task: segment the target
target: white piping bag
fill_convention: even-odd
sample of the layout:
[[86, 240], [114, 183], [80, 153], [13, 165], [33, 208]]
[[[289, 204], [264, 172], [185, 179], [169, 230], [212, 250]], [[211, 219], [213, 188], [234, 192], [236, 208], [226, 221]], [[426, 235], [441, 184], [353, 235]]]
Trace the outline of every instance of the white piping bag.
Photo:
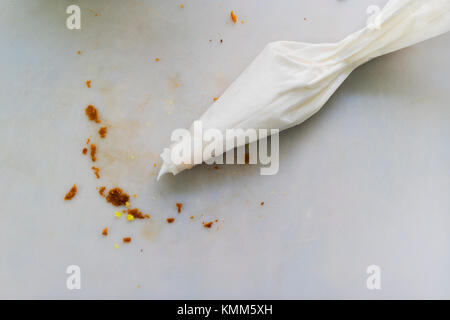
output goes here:
[[[200, 118], [203, 129], [218, 129], [225, 135], [226, 129], [277, 129], [281, 131], [302, 123], [322, 108], [330, 97], [355, 68], [374, 58], [398, 50], [444, 33], [450, 30], [450, 0], [390, 0], [368, 26], [336, 43], [314, 44], [285, 41], [269, 43], [264, 49], [220, 97]], [[180, 142], [176, 142], [169, 148], [165, 148], [161, 155], [164, 162], [157, 178], [169, 172], [175, 175], [186, 169], [190, 169], [194, 165], [176, 164], [172, 161], [171, 152]]]

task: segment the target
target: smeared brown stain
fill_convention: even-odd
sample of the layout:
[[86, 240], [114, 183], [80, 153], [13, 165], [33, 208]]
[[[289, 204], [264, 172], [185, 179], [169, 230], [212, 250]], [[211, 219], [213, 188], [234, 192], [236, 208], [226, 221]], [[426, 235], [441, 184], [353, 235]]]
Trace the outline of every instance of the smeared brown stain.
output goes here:
[[93, 170], [95, 175], [96, 175], [97, 179], [101, 178], [100, 177], [99, 173], [100, 169], [96, 167], [93, 166], [92, 169]]
[[90, 147], [90, 151], [91, 159], [94, 163], [97, 159], [96, 156], [97, 148], [95, 144], [91, 144]]
[[129, 214], [133, 216], [134, 218], [141, 219], [145, 219], [145, 218], [149, 219], [151, 217], [147, 214], [144, 215], [139, 209], [135, 208], [136, 209], [129, 209], [127, 210], [127, 214]]
[[126, 243], [130, 243], [132, 239], [130, 238], [132, 237], [125, 237], [124, 239], [123, 237], [123, 242]]
[[179, 213], [181, 213], [181, 209], [183, 205], [182, 203], [176, 203], [177, 211]]
[[129, 200], [129, 195], [125, 193], [123, 193], [122, 189], [118, 188], [114, 188], [110, 190], [109, 190], [108, 194], [106, 197], [106, 201], [114, 205], [115, 206], [122, 206], [126, 204]]
[[206, 222], [208, 223], [203, 222], [203, 226], [206, 228], [211, 228], [213, 224], [212, 220], [211, 222]]
[[168, 224], [169, 222], [169, 224], [174, 222], [176, 220], [173, 218], [167, 218], [166, 220]]
[[85, 112], [87, 116], [90, 121], [95, 121], [96, 123], [100, 123], [99, 116], [97, 109], [92, 105], [88, 105], [85, 110]]
[[75, 196], [77, 192], [77, 188], [75, 184], [74, 184], [70, 190], [65, 196], [64, 200], [70, 200]]
[[101, 138], [104, 139], [106, 137], [107, 131], [107, 127], [101, 127], [98, 132]]
[[107, 187], [103, 186], [101, 187], [100, 187], [98, 191], [101, 196], [104, 197], [105, 197], [104, 192], [106, 188]]

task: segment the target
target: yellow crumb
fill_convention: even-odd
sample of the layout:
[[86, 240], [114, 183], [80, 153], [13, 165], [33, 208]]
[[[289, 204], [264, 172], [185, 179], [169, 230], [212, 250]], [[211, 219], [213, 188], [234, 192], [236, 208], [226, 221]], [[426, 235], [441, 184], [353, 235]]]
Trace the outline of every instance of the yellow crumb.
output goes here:
[[134, 216], [130, 214], [127, 215], [127, 220], [130, 221], [134, 220]]
[[119, 245], [118, 244], [114, 244], [115, 249], [118, 249], [119, 247]]
[[119, 218], [120, 218], [122, 213], [120, 211], [116, 211], [115, 214], [116, 217]]
[[130, 205], [128, 201], [125, 203], [126, 208], [127, 207]]
[[180, 8], [184, 8], [184, 5], [182, 4], [180, 4]]
[[219, 98], [218, 97], [214, 97], [213, 100], [214, 102], [218, 100]]

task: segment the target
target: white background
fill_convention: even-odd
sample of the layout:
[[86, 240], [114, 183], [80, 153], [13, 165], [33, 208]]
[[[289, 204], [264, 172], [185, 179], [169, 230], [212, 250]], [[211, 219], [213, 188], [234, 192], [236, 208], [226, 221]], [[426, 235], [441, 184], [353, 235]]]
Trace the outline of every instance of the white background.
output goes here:
[[[280, 172], [274, 176], [260, 176], [258, 166], [221, 166], [219, 171], [204, 165], [175, 177], [167, 176], [157, 184], [155, 175], [161, 164], [158, 154], [168, 144], [172, 130], [190, 125], [228, 86], [269, 41], [286, 40], [313, 42], [334, 42], [366, 25], [366, 8], [371, 4], [384, 5], [386, 0], [258, 0], [115, 1], [0, 0], [0, 298], [450, 298], [450, 195], [449, 34], [372, 61], [356, 70], [319, 113], [305, 123], [280, 135]], [[95, 190], [99, 185], [118, 186], [139, 196], [131, 204], [152, 215], [150, 220], [130, 222], [114, 219], [115, 208], [105, 202]], [[94, 177], [89, 159], [80, 153], [88, 136], [98, 144], [101, 181]], [[96, 125], [86, 120], [84, 108], [93, 103], [110, 129], [106, 140], [99, 141]], [[82, 290], [69, 291], [66, 287], [66, 268], [73, 263], [82, 267]], [[78, 31], [65, 28], [67, 5], [78, 4], [82, 10], [82, 29]], [[382, 291], [366, 289], [367, 265], [378, 264], [382, 271]], [[74, 182], [80, 189], [72, 202], [63, 202], [63, 197]], [[201, 220], [220, 219], [209, 231], [201, 226]], [[233, 9], [242, 23], [231, 24], [229, 13]], [[180, 215], [176, 214], [176, 201], [185, 204]], [[123, 236], [132, 236], [132, 244], [120, 243]], [[107, 226], [111, 234], [105, 238], [99, 234]], [[169, 226], [164, 220], [173, 216], [177, 220]], [[87, 79], [92, 80], [91, 90], [84, 85]]]

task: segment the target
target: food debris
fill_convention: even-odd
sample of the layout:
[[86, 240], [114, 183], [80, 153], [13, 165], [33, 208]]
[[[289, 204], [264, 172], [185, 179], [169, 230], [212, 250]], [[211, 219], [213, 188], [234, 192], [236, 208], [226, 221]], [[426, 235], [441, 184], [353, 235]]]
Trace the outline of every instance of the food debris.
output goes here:
[[82, 152], [85, 156], [87, 154], [88, 150], [87, 148], [83, 148]]
[[98, 132], [101, 138], [104, 139], [106, 137], [107, 131], [107, 127], [101, 127]]
[[148, 218], [150, 218], [150, 216], [146, 214], [145, 216], [139, 209], [135, 208], [136, 209], [128, 209], [127, 211], [128, 215], [127, 218], [130, 214], [133, 218], [141, 219]]
[[128, 207], [130, 205], [128, 201], [126, 203], [125, 201], [125, 206]]
[[153, 165], [156, 169], [157, 165], [155, 162]]
[[87, 116], [90, 121], [95, 121], [96, 123], [100, 123], [98, 112], [96, 108], [92, 105], [88, 105], [85, 110], [85, 112]]
[[105, 197], [104, 192], [106, 188], [107, 187], [103, 186], [101, 187], [100, 187], [98, 191], [101, 196], [104, 197]]
[[184, 8], [184, 5], [182, 4], [180, 4], [180, 8]]
[[114, 205], [115, 206], [122, 206], [128, 203], [129, 198], [129, 194], [123, 193], [122, 189], [118, 188], [114, 188], [110, 190], [109, 190], [108, 194], [106, 197], [106, 201]]
[[203, 222], [203, 226], [206, 228], [211, 228], [211, 227], [213, 224], [212, 220], [211, 222], [206, 222], [208, 223]]
[[217, 166], [214, 166], [215, 171], [216, 170], [219, 170], [219, 166], [215, 165]]
[[96, 167], [93, 166], [92, 169], [93, 170], [95, 175], [96, 175], [97, 179], [101, 178], [100, 177], [99, 173], [100, 169]]
[[219, 98], [218, 97], [214, 97], [213, 100], [214, 102], [218, 100]]
[[85, 82], [87, 87], [90, 88], [91, 88], [91, 80], [88, 80]]
[[159, 58], [155, 58], [155, 62], [159, 62], [161, 60]]
[[77, 192], [77, 188], [75, 184], [74, 184], [70, 190], [65, 196], [64, 200], [70, 200], [75, 196]]
[[119, 245], [118, 244], [114, 244], [115, 249], [118, 249], [119, 247]]
[[135, 194], [132, 195], [134, 196], [132, 197], [137, 198], [137, 195]]
[[108, 234], [108, 228], [107, 227], [103, 229], [102, 234], [102, 235], [107, 236]]
[[83, 51], [78, 51], [77, 53], [79, 56], [82, 52]]
[[122, 214], [120, 211], [116, 211], [115, 213], [115, 217], [120, 218]]
[[237, 17], [233, 11], [231, 11], [230, 16], [234, 24], [235, 23], [237, 22]]
[[176, 203], [177, 211], [179, 213], [181, 213], [181, 209], [183, 205], [182, 203]]
[[173, 218], [167, 218], [166, 220], [169, 224], [174, 222], [176, 220]]
[[245, 21], [241, 20], [241, 24], [244, 24], [244, 22]]
[[96, 153], [97, 149], [95, 144], [91, 144], [90, 146], [91, 150], [90, 151], [91, 159], [94, 163], [97, 160], [96, 155]]
[[264, 204], [264, 201], [260, 203], [261, 206], [265, 205]]
[[124, 239], [123, 237], [123, 242], [126, 243], [130, 243], [132, 239], [130, 238], [132, 237], [125, 237]]
[[98, 16], [98, 13], [95, 13], [94, 16]]
[[88, 146], [90, 142], [90, 138], [88, 138], [86, 142], [86, 143]]
[[127, 214], [127, 220], [130, 221], [134, 220], [134, 216], [130, 214]]
[[194, 216], [190, 216], [190, 219], [193, 220], [194, 218]]

